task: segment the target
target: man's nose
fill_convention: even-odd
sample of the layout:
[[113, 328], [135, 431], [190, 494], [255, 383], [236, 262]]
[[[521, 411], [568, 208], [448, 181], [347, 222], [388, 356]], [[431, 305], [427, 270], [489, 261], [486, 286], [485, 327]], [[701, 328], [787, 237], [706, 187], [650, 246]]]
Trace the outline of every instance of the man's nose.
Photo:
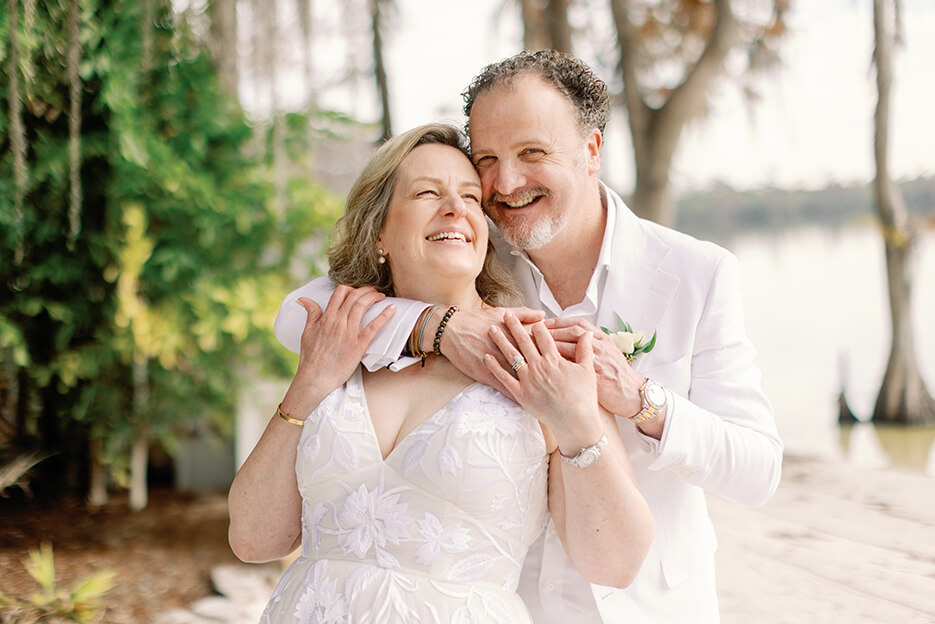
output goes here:
[[492, 177], [492, 191], [501, 195], [509, 195], [521, 188], [525, 185], [525, 178], [520, 168], [517, 163], [504, 160], [500, 160], [495, 166]]

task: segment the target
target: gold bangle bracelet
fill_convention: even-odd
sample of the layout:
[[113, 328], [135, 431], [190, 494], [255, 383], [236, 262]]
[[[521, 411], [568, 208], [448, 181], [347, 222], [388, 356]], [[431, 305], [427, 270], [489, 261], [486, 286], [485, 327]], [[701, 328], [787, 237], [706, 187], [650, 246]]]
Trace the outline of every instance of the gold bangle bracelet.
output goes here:
[[280, 418], [289, 423], [295, 425], [300, 426], [304, 426], [305, 422], [306, 421], [293, 418], [283, 412], [281, 408], [281, 402], [277, 408], [277, 412]]

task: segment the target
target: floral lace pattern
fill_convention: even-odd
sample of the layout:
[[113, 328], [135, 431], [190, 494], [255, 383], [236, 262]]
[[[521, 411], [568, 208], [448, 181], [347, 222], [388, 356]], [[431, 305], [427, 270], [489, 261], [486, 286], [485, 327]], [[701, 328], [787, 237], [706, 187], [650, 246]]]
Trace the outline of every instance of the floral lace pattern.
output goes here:
[[547, 454], [538, 422], [494, 389], [473, 383], [409, 434], [383, 459], [367, 406], [360, 369], [346, 384], [329, 395], [308, 419], [298, 446], [296, 472], [302, 499], [302, 554], [282, 576], [260, 623], [431, 622], [530, 622], [527, 610], [515, 592], [526, 551], [545, 526], [547, 515]]

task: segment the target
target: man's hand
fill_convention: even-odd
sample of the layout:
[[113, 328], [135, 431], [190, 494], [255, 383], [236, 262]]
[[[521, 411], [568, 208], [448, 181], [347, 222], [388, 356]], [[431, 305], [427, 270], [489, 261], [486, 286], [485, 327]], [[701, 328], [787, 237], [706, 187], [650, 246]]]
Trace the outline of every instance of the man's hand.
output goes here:
[[[515, 308], [492, 308], [476, 312], [462, 310], [452, 316], [443, 333], [440, 343], [440, 350], [459, 371], [475, 380], [492, 386], [510, 398], [514, 398], [507, 390], [492, 374], [484, 362], [484, 354], [489, 353], [500, 354], [499, 350], [490, 337], [490, 326], [496, 326], [507, 335], [509, 334], [504, 323], [504, 314], [509, 311], [523, 324], [530, 324], [544, 319], [544, 312], [523, 307]], [[428, 323], [428, 328], [436, 328], [446, 310], [438, 309]], [[431, 353], [434, 330], [430, 335], [427, 330], [421, 348]], [[508, 364], [499, 355], [502, 364]]]
[[556, 317], [544, 321], [556, 343], [559, 353], [567, 359], [574, 359], [579, 337], [588, 332], [593, 336], [594, 365], [597, 376], [598, 399], [602, 407], [612, 413], [622, 417], [630, 417], [635, 415], [642, 409], [642, 400], [639, 394], [639, 388], [646, 379], [634, 371], [622, 353], [609, 336], [593, 325], [581, 319]]

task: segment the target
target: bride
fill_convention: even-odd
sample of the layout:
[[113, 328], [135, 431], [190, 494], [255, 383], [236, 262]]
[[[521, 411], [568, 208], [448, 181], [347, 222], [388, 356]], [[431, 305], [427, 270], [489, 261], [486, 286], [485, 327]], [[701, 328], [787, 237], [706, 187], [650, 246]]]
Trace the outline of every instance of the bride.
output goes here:
[[[229, 496], [231, 549], [244, 562], [262, 562], [284, 557], [301, 546], [301, 554], [282, 576], [260, 622], [531, 622], [516, 590], [526, 551], [544, 528], [549, 512], [567, 553], [584, 576], [594, 583], [625, 587], [636, 575], [652, 539], [652, 518], [638, 488], [612, 416], [599, 410], [590, 333], [581, 336], [574, 361], [564, 360], [541, 322], [525, 326], [504, 307], [505, 332], [491, 329], [501, 353], [486, 355], [487, 365], [513, 398], [463, 376], [443, 357], [445, 321], [460, 310], [509, 305], [514, 294], [488, 243], [488, 227], [480, 205], [480, 181], [464, 150], [462, 134], [454, 127], [431, 123], [388, 140], [374, 155], [352, 188], [329, 253], [330, 277], [339, 285], [324, 311], [307, 298], [298, 302], [308, 311], [296, 375], [257, 445], [234, 479]], [[358, 365], [368, 343], [394, 312], [392, 306], [373, 319], [364, 318], [365, 310], [388, 294], [434, 303], [447, 312], [439, 327], [426, 327], [431, 307], [414, 321], [422, 338], [409, 348], [423, 363], [400, 370], [368, 372]], [[597, 471], [606, 488], [578, 476], [582, 471]]]

